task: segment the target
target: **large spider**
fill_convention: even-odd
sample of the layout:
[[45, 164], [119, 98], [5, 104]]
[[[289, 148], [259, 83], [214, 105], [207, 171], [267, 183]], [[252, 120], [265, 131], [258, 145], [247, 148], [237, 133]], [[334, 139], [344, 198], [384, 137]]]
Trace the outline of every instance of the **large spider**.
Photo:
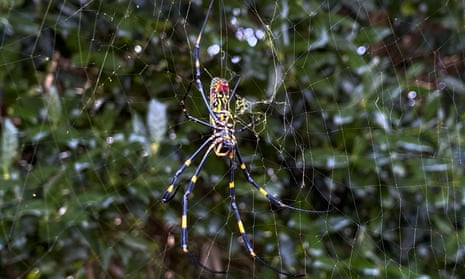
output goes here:
[[258, 260], [265, 266], [280, 274], [296, 277], [303, 276], [305, 274], [295, 274], [283, 271], [270, 265], [263, 259], [256, 254], [248, 237], [243, 225], [236, 201], [234, 175], [237, 165], [235, 161], [236, 160], [247, 181], [276, 207], [306, 212], [319, 212], [317, 211], [300, 209], [283, 203], [281, 200], [271, 195], [253, 179], [248, 169], [241, 156], [235, 134], [241, 132], [254, 125], [256, 121], [236, 129], [235, 125], [235, 121], [230, 109], [230, 103], [235, 93], [237, 86], [230, 92], [229, 82], [226, 79], [218, 77], [213, 78], [210, 85], [209, 102], [206, 97], [201, 79], [201, 73], [199, 53], [200, 53], [200, 42], [212, 8], [214, 0], [211, 0], [207, 12], [205, 19], [196, 40], [193, 51], [195, 67], [195, 84], [202, 97], [209, 114], [209, 123], [190, 115], [185, 105], [185, 101], [190, 90], [188, 90], [186, 95], [180, 102], [185, 117], [189, 120], [211, 128], [213, 133], [184, 163], [176, 172], [171, 182], [162, 197], [162, 202], [169, 202], [175, 195], [180, 186], [176, 185], [176, 181], [186, 168], [190, 166], [193, 160], [206, 148], [205, 152], [187, 186], [184, 192], [182, 200], [181, 235], [181, 242], [182, 250], [197, 264], [208, 271], [214, 273], [225, 273], [222, 271], [216, 271], [204, 265], [195, 257], [190, 252], [188, 246], [187, 216], [188, 210], [188, 197], [192, 192], [195, 184], [207, 158], [212, 151], [216, 156], [226, 158], [229, 162], [229, 174], [230, 178], [229, 185], [231, 205], [243, 242], [251, 257]]

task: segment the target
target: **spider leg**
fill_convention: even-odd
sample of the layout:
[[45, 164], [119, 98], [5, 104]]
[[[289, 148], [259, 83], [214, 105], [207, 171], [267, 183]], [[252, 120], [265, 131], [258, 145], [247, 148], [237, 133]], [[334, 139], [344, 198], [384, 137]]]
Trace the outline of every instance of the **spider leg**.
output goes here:
[[245, 125], [240, 128], [236, 130], [235, 129], [235, 133], [239, 133], [251, 128], [259, 122], [260, 122], [260, 119], [253, 119], [251, 122], [246, 125]]
[[189, 114], [188, 110], [185, 104], [185, 101], [191, 90], [192, 83], [190, 83], [188, 87], [188, 89], [185, 95], [182, 100], [179, 101], [179, 103], [186, 118], [189, 120], [200, 124], [211, 128], [215, 128], [213, 125], [207, 122], [197, 118]]
[[[183, 195], [182, 202], [181, 232], [181, 245], [183, 252], [189, 256], [194, 263], [200, 266], [206, 270], [212, 273], [226, 273], [223, 271], [217, 271], [210, 268], [201, 263], [188, 249], [188, 238], [187, 223], [188, 201], [189, 196], [192, 192], [196, 182], [199, 174], [203, 167], [208, 156], [214, 148], [216, 144], [212, 143], [208, 148], [201, 160], [189, 182]], [[209, 143], [209, 140], [205, 141]], [[206, 144], [204, 143], [202, 147]]]
[[270, 194], [261, 186], [253, 179], [250, 173], [247, 168], [246, 164], [243, 161], [239, 151], [239, 149], [236, 145], [235, 152], [240, 165], [240, 169], [241, 169], [248, 183], [252, 185], [255, 188], [267, 199], [274, 205], [281, 208], [286, 208], [297, 211], [313, 213], [325, 213], [328, 211], [322, 211], [303, 209], [291, 206], [284, 203], [278, 198], [275, 197]]
[[[249, 123], [236, 130], [235, 129], [235, 133], [239, 133], [244, 131], [245, 130], [249, 129], [255, 125], [259, 122], [260, 122], [260, 119], [251, 119], [253, 120]], [[233, 89], [231, 92], [228, 102], [231, 102], [234, 97], [236, 93], [236, 91], [240, 83], [241, 77], [242, 76], [239, 76]]]
[[180, 184], [179, 184], [175, 186], [177, 180], [186, 168], [190, 166], [192, 162], [199, 153], [212, 141], [214, 137], [212, 136], [211, 136], [192, 154], [176, 172], [170, 184], [165, 191], [161, 199], [163, 203], [167, 203], [168, 202], [174, 197], [180, 186]]
[[195, 83], [198, 90], [201, 94], [204, 103], [209, 113], [210, 117], [216, 121], [217, 117], [215, 113], [213, 112], [209, 103], [207, 100], [203, 87], [203, 85], [200, 76], [201, 78], [200, 57], [200, 44], [201, 38], [205, 29], [206, 25], [208, 21], [209, 15], [212, 9], [213, 3], [214, 1], [212, 0], [209, 5], [204, 22], [203, 23], [200, 31], [195, 43], [194, 48], [194, 54], [195, 76]]
[[231, 207], [233, 211], [237, 224], [240, 233], [244, 244], [249, 253], [252, 258], [256, 259], [262, 263], [266, 267], [278, 273], [286, 276], [295, 277], [301, 277], [305, 274], [295, 274], [286, 272], [278, 269], [272, 266], [259, 256], [255, 253], [251, 243], [244, 228], [238, 208], [236, 201], [235, 189], [234, 180], [234, 172], [236, 168], [235, 163], [232, 158], [230, 161], [230, 170], [229, 168], [230, 176], [230, 180], [229, 184], [231, 203]]
[[240, 74], [233, 89], [230, 94], [230, 96], [228, 102], [231, 102], [233, 98], [234, 97], [239, 84], [240, 84], [241, 77]]

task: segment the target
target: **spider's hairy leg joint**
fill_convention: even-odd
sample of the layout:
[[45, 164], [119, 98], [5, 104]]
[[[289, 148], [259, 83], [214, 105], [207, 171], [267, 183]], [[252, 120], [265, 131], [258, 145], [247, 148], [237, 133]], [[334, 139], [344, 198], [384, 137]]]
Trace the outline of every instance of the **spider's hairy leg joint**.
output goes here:
[[263, 187], [259, 187], [259, 192], [273, 204], [280, 207], [286, 207], [286, 205], [279, 200], [274, 197], [267, 192]]
[[269, 198], [272, 202], [273, 203], [278, 206], [282, 208], [289, 208], [291, 209], [300, 211], [301, 209], [291, 207], [285, 204], [281, 201], [272, 196], [269, 196]]
[[185, 253], [189, 253], [189, 250], [186, 243], [183, 243], [182, 246], [182, 251]]
[[163, 203], [165, 203], [169, 201], [169, 198], [172, 193], [174, 189], [174, 184], [170, 184], [167, 188], [164, 194], [161, 199]]

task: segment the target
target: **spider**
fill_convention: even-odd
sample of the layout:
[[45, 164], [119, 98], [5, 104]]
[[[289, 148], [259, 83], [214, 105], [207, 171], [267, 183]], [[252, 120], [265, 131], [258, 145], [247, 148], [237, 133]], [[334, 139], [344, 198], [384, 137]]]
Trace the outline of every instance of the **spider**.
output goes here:
[[319, 212], [293, 207], [284, 203], [279, 199], [271, 195], [253, 179], [240, 153], [238, 144], [235, 134], [243, 131], [253, 126], [257, 121], [253, 121], [249, 124], [236, 129], [235, 125], [235, 121], [230, 109], [230, 103], [236, 92], [237, 85], [230, 91], [229, 83], [226, 79], [218, 77], [214, 77], [211, 82], [209, 90], [209, 102], [207, 100], [201, 79], [200, 54], [200, 44], [201, 38], [206, 26], [213, 4], [214, 0], [211, 0], [207, 11], [206, 16], [196, 40], [193, 51], [195, 72], [195, 85], [201, 96], [209, 114], [209, 122], [197, 118], [189, 114], [185, 101], [190, 91], [190, 86], [185, 96], [180, 102], [181, 107], [185, 117], [189, 120], [211, 128], [213, 132], [189, 158], [184, 163], [176, 172], [171, 182], [164, 193], [161, 199], [163, 203], [169, 202], [175, 195], [180, 186], [175, 184], [179, 177], [192, 163], [192, 162], [205, 148], [206, 150], [198, 165], [188, 183], [183, 195], [182, 200], [181, 235], [181, 245], [183, 252], [189, 256], [195, 263], [211, 273], [224, 273], [224, 271], [216, 271], [204, 265], [194, 256], [190, 252], [188, 246], [188, 228], [187, 224], [188, 204], [188, 197], [192, 192], [195, 184], [208, 156], [213, 152], [216, 156], [225, 158], [229, 163], [229, 188], [231, 201], [230, 204], [236, 220], [238, 229], [244, 244], [251, 257], [259, 261], [265, 266], [278, 273], [288, 276], [297, 277], [304, 276], [304, 274], [295, 274], [283, 271], [270, 265], [262, 258], [256, 254], [244, 228], [236, 201], [234, 175], [238, 163], [239, 167], [248, 183], [261, 193], [271, 204], [277, 207], [306, 212]]

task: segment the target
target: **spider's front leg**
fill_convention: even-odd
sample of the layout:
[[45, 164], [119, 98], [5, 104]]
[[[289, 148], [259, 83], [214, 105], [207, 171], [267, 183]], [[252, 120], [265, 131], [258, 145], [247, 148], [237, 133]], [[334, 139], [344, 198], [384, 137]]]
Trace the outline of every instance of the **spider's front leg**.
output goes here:
[[179, 102], [180, 105], [183, 113], [188, 120], [192, 121], [211, 128], [214, 128], [214, 126], [207, 122], [197, 118], [191, 115], [188, 110], [186, 106], [186, 100], [191, 90], [192, 84], [192, 82], [191, 82], [188, 87], [186, 94], [184, 96]]
[[239, 149], [236, 145], [235, 151], [236, 155], [236, 156], [240, 165], [240, 169], [241, 169], [248, 183], [250, 184], [256, 189], [271, 203], [276, 206], [280, 208], [286, 208], [297, 211], [313, 213], [324, 213], [328, 211], [323, 211], [303, 209], [291, 206], [284, 203], [278, 198], [275, 197], [269, 193], [253, 179], [249, 171], [240, 154]]

